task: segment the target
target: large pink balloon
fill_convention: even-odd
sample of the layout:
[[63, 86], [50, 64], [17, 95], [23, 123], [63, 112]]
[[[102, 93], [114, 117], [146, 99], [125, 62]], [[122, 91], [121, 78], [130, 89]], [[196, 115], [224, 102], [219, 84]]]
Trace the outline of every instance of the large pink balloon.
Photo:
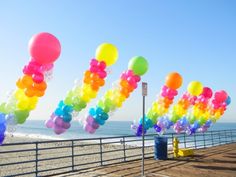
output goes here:
[[228, 96], [227, 92], [223, 90], [220, 91], [216, 92], [214, 98], [215, 96], [215, 100], [220, 103], [224, 102], [224, 100], [225, 102]]
[[41, 64], [48, 64], [52, 63], [57, 60], [61, 52], [61, 46], [59, 41], [56, 37], [49, 33], [44, 32], [35, 35], [31, 38], [29, 42], [28, 47], [30, 54], [34, 61], [35, 61]]

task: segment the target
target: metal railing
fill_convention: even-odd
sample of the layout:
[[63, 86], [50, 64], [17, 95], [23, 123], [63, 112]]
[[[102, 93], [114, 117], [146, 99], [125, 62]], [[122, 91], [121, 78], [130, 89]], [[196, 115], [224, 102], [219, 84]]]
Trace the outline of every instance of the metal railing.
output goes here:
[[[141, 159], [141, 154], [142, 138], [134, 136], [117, 136], [115, 137], [93, 138], [83, 139], [61, 140], [16, 143], [4, 144], [0, 147], [0, 176], [44, 176], [57, 175], [95, 167]], [[236, 129], [231, 130], [209, 131], [205, 133], [197, 133], [191, 136], [184, 134], [167, 133], [163, 136], [168, 137], [168, 149], [170, 153], [172, 150], [173, 137], [177, 137], [180, 142], [179, 144], [180, 148], [203, 148], [236, 142]], [[153, 158], [154, 154], [154, 141], [153, 139], [156, 134], [145, 135], [145, 158]]]

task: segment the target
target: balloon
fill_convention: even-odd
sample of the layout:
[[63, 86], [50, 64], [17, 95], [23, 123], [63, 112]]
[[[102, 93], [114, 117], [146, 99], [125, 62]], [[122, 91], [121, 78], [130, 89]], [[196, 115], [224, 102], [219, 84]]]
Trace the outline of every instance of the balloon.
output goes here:
[[213, 94], [212, 90], [208, 87], [204, 87], [202, 93], [200, 94], [207, 98], [211, 98]]
[[103, 61], [105, 62], [107, 66], [110, 66], [116, 62], [118, 58], [118, 52], [117, 48], [113, 45], [108, 43], [104, 43], [100, 45], [99, 45], [97, 49], [96, 50], [96, 59], [99, 61]]
[[231, 102], [231, 98], [232, 97], [228, 96], [225, 102], [226, 102], [226, 103], [228, 106]]
[[128, 68], [133, 71], [135, 75], [141, 76], [145, 74], [148, 70], [148, 63], [146, 59], [144, 57], [140, 56], [135, 56], [137, 57], [134, 57], [129, 61]]
[[166, 77], [165, 85], [170, 88], [173, 89], [179, 89], [177, 88], [181, 87], [183, 81], [182, 77], [179, 73], [175, 72], [171, 72], [173, 73], [168, 74]]
[[52, 63], [57, 60], [61, 52], [61, 46], [59, 41], [56, 37], [49, 33], [44, 32], [34, 35], [30, 40], [28, 46], [29, 51], [34, 61], [38, 62], [40, 64], [48, 64]]
[[201, 82], [195, 81], [191, 81], [193, 82], [190, 82], [187, 89], [190, 94], [194, 96], [197, 96], [201, 94], [203, 90], [203, 86]]
[[16, 122], [19, 124], [23, 124], [26, 120], [26, 119], [29, 115], [29, 111], [27, 110], [18, 110], [14, 111]]
[[52, 119], [49, 119], [45, 121], [45, 126], [48, 128], [53, 128], [53, 126], [54, 124]]
[[228, 94], [223, 90], [216, 92], [214, 96], [214, 97], [216, 101], [221, 103], [226, 101], [227, 97], [228, 99]]
[[0, 134], [0, 144], [1, 146], [5, 138], [5, 135], [4, 134]]

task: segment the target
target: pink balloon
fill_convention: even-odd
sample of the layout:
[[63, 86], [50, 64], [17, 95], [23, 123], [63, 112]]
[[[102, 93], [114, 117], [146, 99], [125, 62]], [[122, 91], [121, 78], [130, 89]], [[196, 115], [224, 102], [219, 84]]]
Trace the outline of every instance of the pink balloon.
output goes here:
[[42, 65], [40, 68], [41, 73], [42, 72], [45, 72], [51, 70], [54, 66], [52, 63], [50, 64]]
[[105, 71], [101, 71], [99, 72], [98, 73], [99, 77], [103, 79], [107, 76], [107, 73]]
[[220, 103], [225, 102], [228, 96], [228, 94], [223, 90], [216, 92], [214, 96], [215, 100]]
[[128, 70], [127, 72], [126, 70], [126, 74], [128, 77], [132, 76], [130, 77], [134, 76], [134, 75], [132, 70]]
[[45, 121], [45, 126], [48, 128], [53, 128], [54, 124], [52, 120], [53, 119], [49, 119]]
[[120, 77], [121, 77], [121, 79], [125, 80], [129, 77], [125, 74], [127, 73], [122, 73]]
[[32, 78], [34, 82], [39, 83], [43, 82], [44, 80], [44, 75], [41, 73], [36, 73], [32, 75]]
[[106, 66], [106, 63], [103, 61], [102, 61], [98, 63], [98, 66], [100, 70], [105, 70]]
[[90, 66], [97, 66], [98, 62], [96, 59], [92, 59], [90, 62]]
[[90, 72], [95, 73], [99, 72], [98, 71], [98, 68], [95, 66], [91, 66], [90, 68]]
[[141, 77], [137, 75], [134, 75], [134, 77], [137, 83], [138, 82], [141, 80]]
[[32, 56], [33, 60], [34, 61], [38, 62], [40, 64], [47, 64], [52, 63], [57, 60], [61, 52], [61, 46], [59, 41], [56, 37], [49, 33], [48, 33], [45, 32], [34, 35], [30, 40], [28, 46], [29, 51], [31, 56]]
[[213, 93], [211, 89], [208, 87], [204, 87], [203, 90], [202, 94], [200, 94], [207, 98], [211, 98]]

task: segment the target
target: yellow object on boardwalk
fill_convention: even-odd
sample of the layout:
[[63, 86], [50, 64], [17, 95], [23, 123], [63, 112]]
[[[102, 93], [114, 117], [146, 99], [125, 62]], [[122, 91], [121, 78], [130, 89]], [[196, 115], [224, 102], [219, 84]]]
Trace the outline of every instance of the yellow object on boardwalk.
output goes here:
[[194, 155], [193, 149], [179, 149], [178, 154], [178, 156], [183, 157], [190, 156]]
[[173, 141], [173, 149], [174, 157], [178, 157], [179, 147], [178, 146], [179, 142], [178, 138], [175, 137]]

